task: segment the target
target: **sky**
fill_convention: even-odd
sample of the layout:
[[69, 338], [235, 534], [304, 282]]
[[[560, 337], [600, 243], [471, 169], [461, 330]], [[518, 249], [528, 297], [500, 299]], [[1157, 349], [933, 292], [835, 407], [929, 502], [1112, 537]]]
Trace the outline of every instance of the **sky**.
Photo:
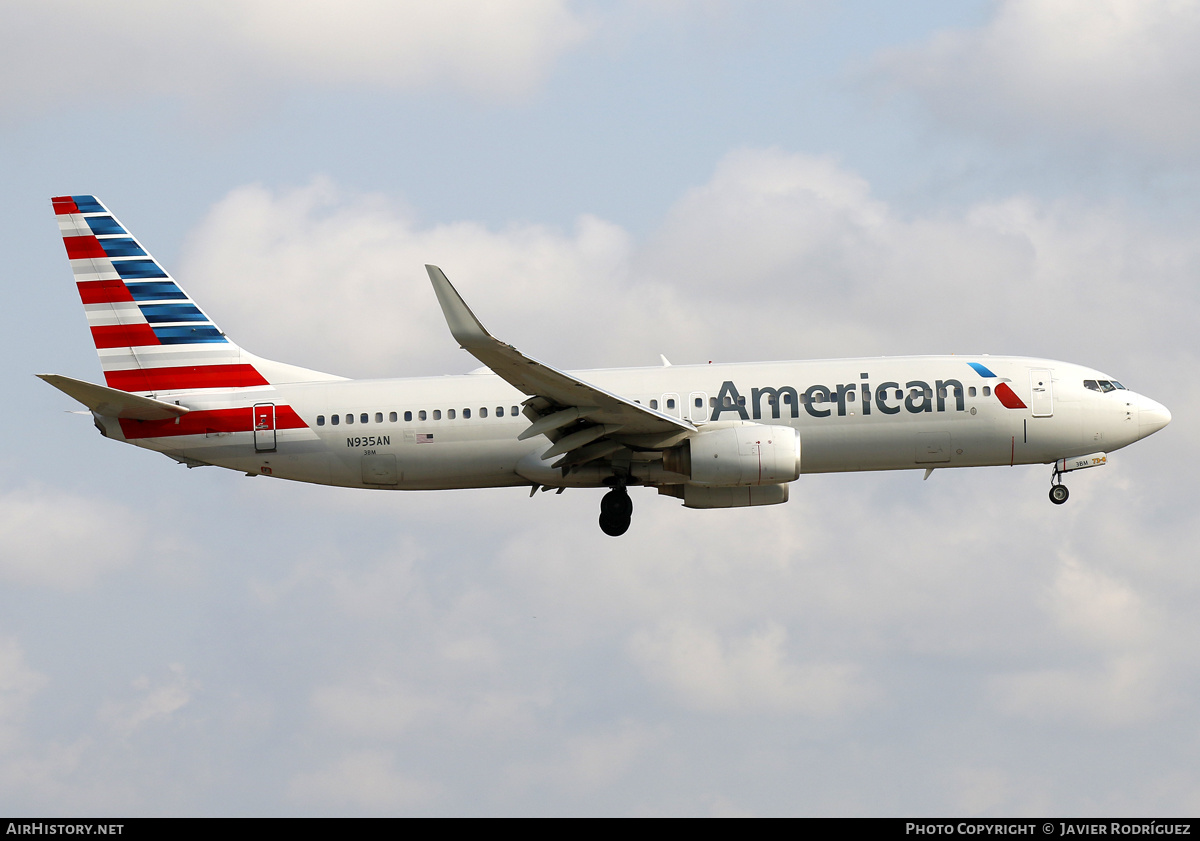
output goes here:
[[[1192, 466], [1200, 457], [1196, 324], [1200, 322], [1200, 3], [1195, 0], [792, 1], [428, 2], [222, 0], [5, 3], [0, 52], [0, 187], [10, 295], [0, 333], [9, 410], [0, 415], [0, 809], [11, 816], [261, 815], [1166, 816], [1200, 812], [1199, 516]], [[479, 366], [449, 337], [422, 265], [440, 264], [493, 334], [563, 369], [735, 361], [940, 353], [1033, 355], [1096, 367], [1170, 408], [1171, 426], [1070, 478], [1070, 503], [1050, 505], [1048, 466], [803, 476], [780, 507], [701, 512], [635, 488], [633, 528], [615, 541], [596, 528], [598, 490], [536, 495], [517, 489], [395, 493], [310, 486], [183, 465], [100, 437], [70, 400], [32, 375], [49, 372], [95, 381], [101, 376], [48, 200], [58, 194], [98, 195], [237, 343], [262, 356], [355, 378], [461, 374]]]

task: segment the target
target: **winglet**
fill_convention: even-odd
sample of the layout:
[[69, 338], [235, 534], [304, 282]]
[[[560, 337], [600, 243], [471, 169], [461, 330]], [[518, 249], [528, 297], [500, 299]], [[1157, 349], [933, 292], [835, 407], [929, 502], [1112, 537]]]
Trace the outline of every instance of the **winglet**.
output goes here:
[[497, 341], [488, 332], [466, 304], [439, 267], [427, 264], [426, 268], [451, 333], [464, 350], [489, 345]]

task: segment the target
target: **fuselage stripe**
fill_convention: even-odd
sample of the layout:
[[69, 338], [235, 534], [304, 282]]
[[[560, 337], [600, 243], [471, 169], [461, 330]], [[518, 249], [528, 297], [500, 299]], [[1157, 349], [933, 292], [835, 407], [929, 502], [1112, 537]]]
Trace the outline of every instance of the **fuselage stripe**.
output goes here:
[[201, 388], [231, 388], [270, 385], [251, 364], [227, 364], [220, 365], [167, 367], [144, 369], [112, 370], [104, 372], [107, 386], [127, 391], [170, 391]]
[[[119, 422], [126, 440], [240, 432], [251, 432], [254, 428], [254, 412], [252, 407], [246, 406], [240, 408], [192, 411], [176, 420], [164, 420], [142, 421], [122, 418]], [[309, 428], [306, 424], [290, 406], [280, 405], [275, 408], [275, 430]]]

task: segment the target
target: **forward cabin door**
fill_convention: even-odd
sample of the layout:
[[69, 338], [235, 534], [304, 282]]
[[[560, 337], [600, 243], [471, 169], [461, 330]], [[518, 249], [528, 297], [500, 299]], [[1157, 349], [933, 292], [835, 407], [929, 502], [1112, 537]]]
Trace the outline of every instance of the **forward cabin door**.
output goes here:
[[271, 452], [276, 450], [276, 428], [275, 403], [261, 403], [253, 405], [253, 420], [254, 442], [256, 452]]
[[1033, 417], [1051, 417], [1053, 413], [1053, 403], [1051, 369], [1030, 369], [1031, 411]]

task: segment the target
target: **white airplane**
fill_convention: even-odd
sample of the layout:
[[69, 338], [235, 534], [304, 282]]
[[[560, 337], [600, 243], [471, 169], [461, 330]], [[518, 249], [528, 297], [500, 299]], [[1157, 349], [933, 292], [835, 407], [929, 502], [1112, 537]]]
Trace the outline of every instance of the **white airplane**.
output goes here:
[[260, 358], [234, 344], [98, 200], [84, 195], [53, 198], [53, 205], [105, 377], [105, 387], [59, 375], [38, 375], [88, 408], [103, 436], [163, 453], [189, 467], [215, 465], [256, 475], [347, 487], [404, 490], [524, 486], [530, 489], [609, 488], [600, 505], [600, 527], [611, 536], [625, 534], [633, 512], [628, 486], [649, 486], [696, 509], [766, 505], [787, 502], [789, 485], [803, 473], [923, 469], [1027, 464], [1052, 464], [1050, 500], [1066, 502], [1065, 472], [1106, 464], [1107, 454], [1162, 429], [1172, 418], [1167, 408], [1098, 371], [1070, 363], [1021, 357], [927, 356], [676, 366], [565, 372], [533, 359], [489, 335], [438, 267], [426, 267], [452, 336], [493, 373], [481, 375], [357, 381]]

